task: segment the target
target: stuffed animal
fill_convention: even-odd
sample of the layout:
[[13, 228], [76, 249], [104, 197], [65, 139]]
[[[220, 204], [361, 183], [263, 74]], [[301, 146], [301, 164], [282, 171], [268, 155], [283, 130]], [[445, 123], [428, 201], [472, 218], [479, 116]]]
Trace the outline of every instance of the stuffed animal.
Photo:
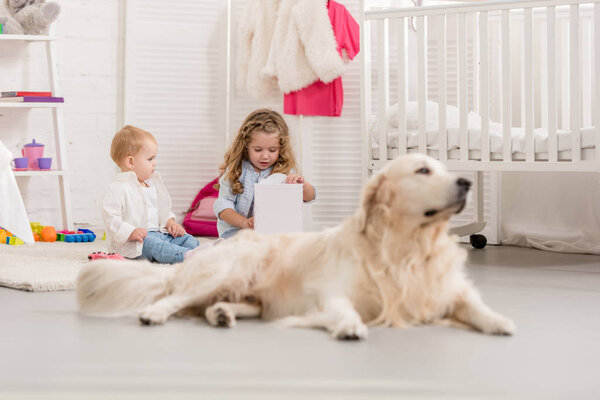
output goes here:
[[47, 2], [44, 0], [0, 0], [0, 22], [3, 26], [5, 34], [13, 34], [48, 35], [50, 24], [56, 20], [60, 11], [60, 6], [54, 2]]

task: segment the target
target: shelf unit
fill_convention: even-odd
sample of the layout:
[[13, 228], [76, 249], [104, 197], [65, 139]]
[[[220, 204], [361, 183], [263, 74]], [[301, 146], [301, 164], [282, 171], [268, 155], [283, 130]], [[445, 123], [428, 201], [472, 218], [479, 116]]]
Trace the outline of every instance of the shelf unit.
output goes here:
[[42, 104], [34, 103], [20, 103], [0, 102], [0, 108], [59, 108], [64, 103], [40, 103]]
[[[48, 171], [13, 171], [15, 177], [32, 177], [36, 178], [53, 176], [58, 178], [59, 190], [62, 212], [63, 226], [69, 230], [73, 230], [73, 225], [71, 213], [71, 207], [70, 186], [66, 153], [65, 136], [63, 112], [63, 103], [14, 103], [0, 102], [0, 109], [23, 108], [29, 109], [46, 108], [52, 112], [56, 156], [53, 162], [57, 169]], [[60, 39], [60, 37], [49, 35], [12, 35], [0, 34], [0, 47], [2, 42], [43, 42], [45, 46], [49, 77], [49, 85], [54, 97], [60, 97], [61, 95], [58, 79], [58, 74], [57, 70], [55, 41]]]

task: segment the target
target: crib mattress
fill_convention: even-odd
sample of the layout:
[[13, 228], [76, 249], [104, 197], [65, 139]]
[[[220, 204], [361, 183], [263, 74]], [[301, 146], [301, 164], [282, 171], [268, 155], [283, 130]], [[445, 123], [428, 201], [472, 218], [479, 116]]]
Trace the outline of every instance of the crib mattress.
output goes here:
[[[581, 160], [595, 160], [595, 149], [593, 148], [581, 149]], [[558, 161], [572, 161], [571, 150], [558, 151], [557, 158]], [[448, 160], [461, 161], [460, 149], [455, 149], [447, 151], [447, 156]], [[392, 160], [401, 154], [399, 148], [387, 148], [387, 159]], [[480, 150], [469, 150], [468, 160], [481, 160], [481, 154]], [[526, 161], [526, 155], [522, 152], [512, 153], [512, 161]], [[504, 157], [502, 153], [490, 153], [490, 161], [503, 161]], [[536, 153], [534, 160], [537, 161], [548, 161], [548, 153]], [[372, 151], [372, 159], [379, 159], [379, 148], [377, 144], [374, 144]], [[432, 157], [438, 159], [439, 157], [439, 150], [428, 148], [427, 154]], [[406, 149], [408, 153], [419, 151], [417, 147], [416, 147]]]
[[[446, 109], [447, 120], [446, 124], [448, 156], [453, 159], [458, 159], [460, 144], [460, 131], [459, 127], [460, 119], [459, 108], [447, 104]], [[439, 118], [438, 103], [431, 101], [426, 101], [426, 107], [425, 120], [428, 152], [438, 153]], [[407, 149], [418, 149], [419, 141], [419, 132], [418, 103], [410, 100], [406, 105], [406, 141]], [[473, 112], [469, 112], [467, 116], [467, 125], [469, 153], [469, 159], [478, 159], [481, 148], [481, 128], [482, 120], [481, 116]], [[386, 113], [385, 123], [387, 128], [387, 141], [388, 153], [397, 153], [400, 146], [400, 142], [398, 126], [398, 103], [390, 107]], [[494, 160], [503, 160], [503, 125], [489, 120], [489, 132], [490, 158]], [[511, 151], [513, 159], [525, 159], [526, 143], [526, 133], [524, 128], [514, 127], [510, 129], [511, 137]], [[533, 130], [535, 160], [548, 160], [548, 131], [544, 128], [538, 128]], [[557, 147], [559, 159], [569, 159], [572, 148], [572, 139], [569, 130], [557, 130]], [[581, 130], [580, 148], [583, 154], [591, 154], [596, 142], [594, 127], [587, 127]], [[378, 154], [379, 119], [376, 115], [372, 115], [369, 121], [370, 131], [372, 138], [373, 152]]]
[[[502, 153], [503, 149], [503, 145], [502, 125], [497, 123], [491, 123], [489, 131], [490, 149], [491, 153]], [[526, 137], [524, 128], [511, 128], [511, 137], [512, 153], [524, 153], [526, 149]], [[545, 128], [534, 129], [534, 153], [548, 153], [548, 132]], [[557, 144], [559, 152], [567, 151], [572, 149], [570, 130], [557, 130]], [[469, 150], [481, 150], [481, 128], [468, 128], [469, 146]], [[595, 148], [594, 128], [581, 129], [581, 149]], [[451, 128], [447, 130], [447, 147], [448, 151], [460, 148], [460, 133], [458, 128]], [[428, 150], [439, 150], [438, 145], [438, 141], [439, 129], [426, 131]], [[387, 144], [389, 148], [398, 149], [400, 142], [398, 129], [394, 129], [388, 130]], [[406, 131], [407, 139], [407, 148], [418, 148], [419, 134], [418, 130], [412, 129]], [[377, 142], [377, 136], [374, 141], [376, 148]]]

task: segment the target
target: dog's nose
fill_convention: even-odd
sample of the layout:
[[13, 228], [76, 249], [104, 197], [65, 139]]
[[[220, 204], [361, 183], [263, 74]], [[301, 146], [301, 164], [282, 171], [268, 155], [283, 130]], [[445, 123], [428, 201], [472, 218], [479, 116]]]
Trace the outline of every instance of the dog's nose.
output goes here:
[[462, 192], [466, 193], [469, 189], [471, 187], [471, 183], [469, 180], [462, 178], [458, 178], [456, 182]]

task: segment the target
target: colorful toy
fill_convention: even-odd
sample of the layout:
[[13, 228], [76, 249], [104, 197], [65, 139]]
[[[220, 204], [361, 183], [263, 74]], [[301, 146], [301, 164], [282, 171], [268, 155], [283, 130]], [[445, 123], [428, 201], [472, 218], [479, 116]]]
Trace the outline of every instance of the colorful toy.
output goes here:
[[36, 241], [55, 242], [57, 239], [56, 229], [52, 226], [43, 226], [39, 223], [33, 221], [30, 225], [34, 236], [34, 240]]
[[30, 225], [36, 241], [41, 241], [50, 242], [59, 241], [71, 243], [84, 242], [91, 242], [95, 241], [96, 237], [95, 233], [88, 229], [80, 229], [75, 232], [75, 231], [62, 230], [57, 232], [53, 226], [43, 226], [39, 223], [33, 221]]
[[88, 260], [93, 261], [93, 260], [104, 259], [106, 259], [126, 260], [125, 258], [120, 255], [116, 253], [95, 252], [88, 254]]
[[65, 230], [57, 232], [57, 236], [56, 240], [66, 242], [72, 243], [81, 242], [92, 242], [96, 240], [96, 236], [92, 230], [86, 229], [79, 229], [77, 232]]
[[24, 244], [23, 240], [15, 236], [10, 232], [4, 229], [0, 228], [0, 243], [6, 244], [9, 245], [20, 245]]

